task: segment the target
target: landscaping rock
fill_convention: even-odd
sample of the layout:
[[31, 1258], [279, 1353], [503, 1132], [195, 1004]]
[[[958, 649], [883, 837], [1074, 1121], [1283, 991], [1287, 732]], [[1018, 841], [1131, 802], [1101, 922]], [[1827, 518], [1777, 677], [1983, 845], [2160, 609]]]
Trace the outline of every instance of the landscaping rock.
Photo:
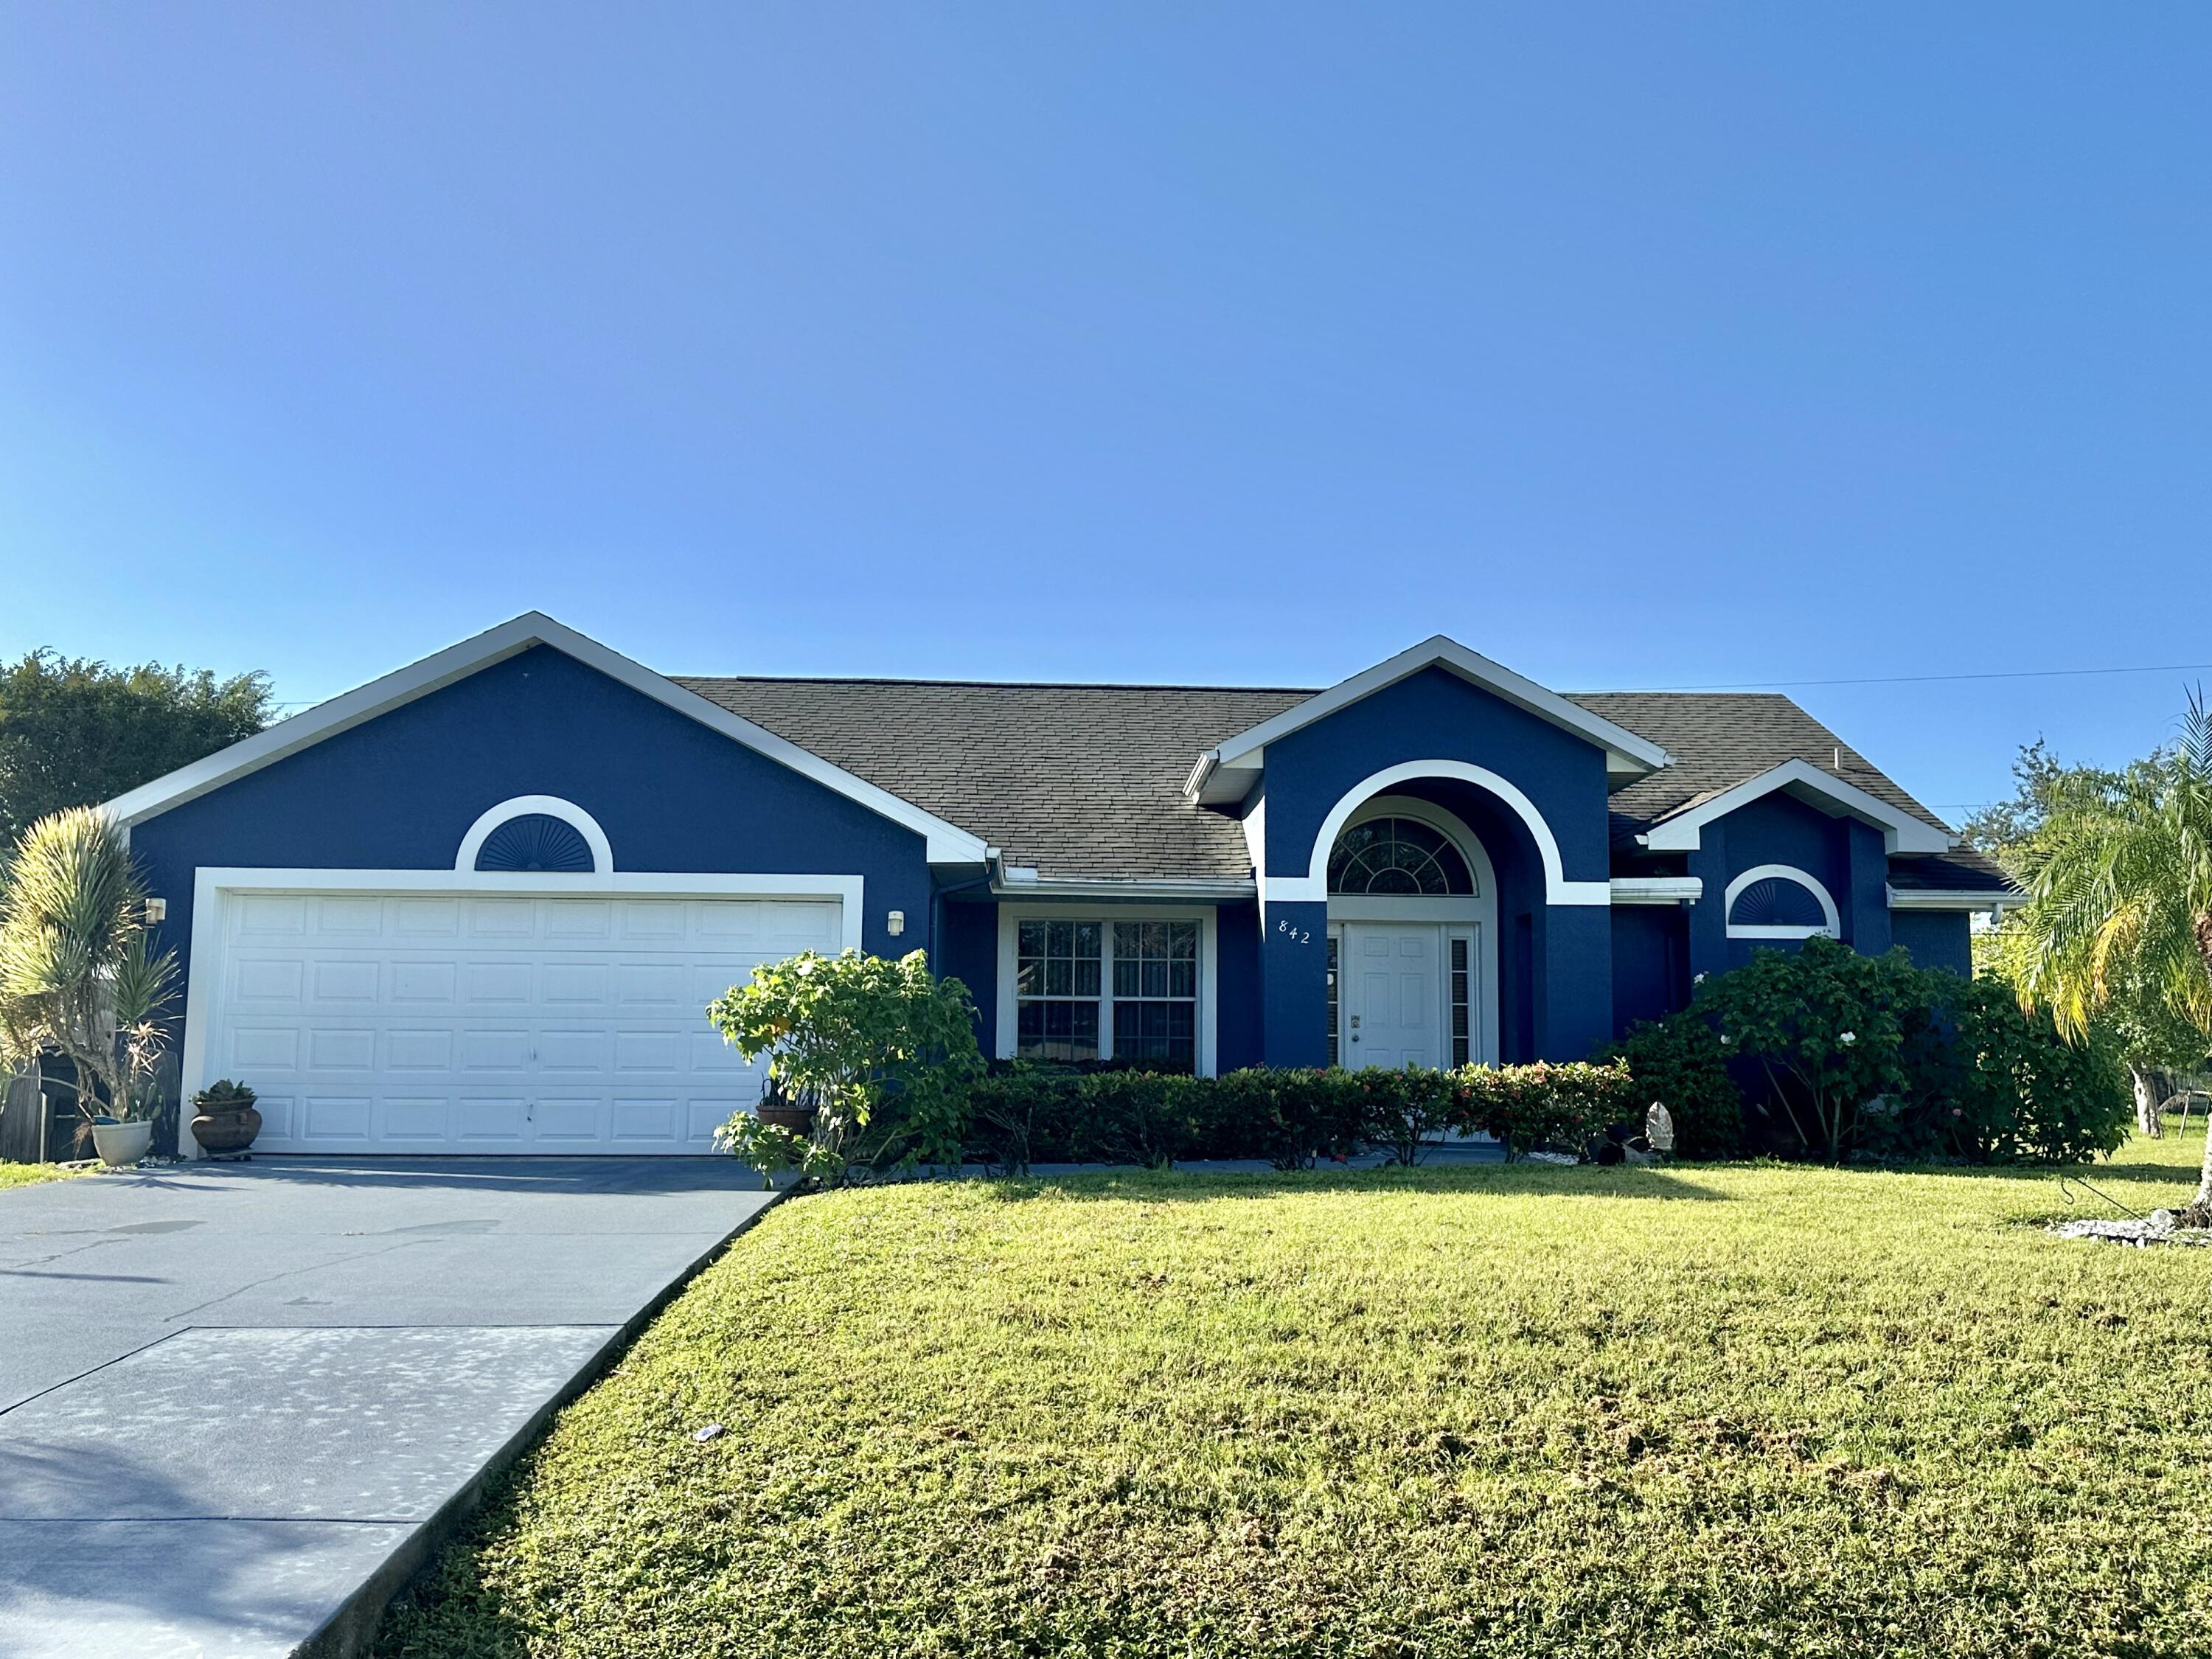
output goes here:
[[2119, 1220], [2087, 1219], [2055, 1224], [2048, 1231], [2061, 1237], [2106, 1242], [2143, 1247], [2156, 1244], [2212, 1246], [2212, 1231], [2181, 1227], [2172, 1210], [2159, 1209], [2144, 1218]]

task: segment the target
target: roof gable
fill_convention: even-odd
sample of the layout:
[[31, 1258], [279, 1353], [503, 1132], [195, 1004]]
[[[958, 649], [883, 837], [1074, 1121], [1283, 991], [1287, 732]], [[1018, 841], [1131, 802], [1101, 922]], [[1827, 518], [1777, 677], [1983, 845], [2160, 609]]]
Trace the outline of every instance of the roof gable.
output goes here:
[[1431, 667], [1443, 669], [1537, 717], [1604, 750], [1609, 777], [1618, 781], [1636, 779], [1669, 764], [1670, 757], [1661, 746], [1439, 634], [1240, 732], [1201, 755], [1185, 784], [1186, 797], [1202, 804], [1224, 804], [1243, 798], [1262, 769], [1267, 745]]
[[152, 817], [537, 646], [549, 647], [922, 836], [932, 863], [981, 864], [991, 852], [983, 840], [546, 617], [533, 611], [349, 691], [107, 802], [102, 810], [125, 826]]
[[1654, 823], [1638, 840], [1651, 851], [1691, 851], [1700, 847], [1704, 826], [1776, 791], [1784, 793], [1834, 817], [1850, 816], [1882, 830], [1887, 854], [1905, 856], [1948, 853], [1955, 844], [1954, 838], [1919, 817], [1802, 759], [1790, 760], [1729, 787], [1702, 796]]

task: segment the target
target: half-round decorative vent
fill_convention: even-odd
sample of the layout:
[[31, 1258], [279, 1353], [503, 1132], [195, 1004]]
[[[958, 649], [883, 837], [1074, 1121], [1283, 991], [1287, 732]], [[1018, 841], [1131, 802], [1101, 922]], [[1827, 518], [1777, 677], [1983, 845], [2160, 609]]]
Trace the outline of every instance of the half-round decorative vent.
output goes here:
[[481, 872], [589, 873], [594, 870], [593, 852], [583, 835], [572, 824], [547, 814], [528, 813], [506, 820], [489, 833], [479, 851], [474, 868]]
[[1328, 862], [1328, 890], [1333, 893], [1417, 896], [1472, 894], [1475, 888], [1465, 859], [1446, 836], [1431, 826], [1409, 817], [1382, 817], [1349, 827], [1339, 836]]
[[1819, 898], [1802, 884], [1779, 877], [1767, 877], [1749, 884], [1737, 896], [1727, 919], [1730, 925], [1747, 927], [1796, 927], [1824, 928], [1827, 919]]

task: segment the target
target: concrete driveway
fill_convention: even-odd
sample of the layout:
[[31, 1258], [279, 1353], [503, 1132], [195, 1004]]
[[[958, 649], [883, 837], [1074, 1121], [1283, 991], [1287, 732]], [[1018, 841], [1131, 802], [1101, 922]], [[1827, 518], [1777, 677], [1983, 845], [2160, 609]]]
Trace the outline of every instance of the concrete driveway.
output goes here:
[[670, 1292], [771, 1199], [730, 1159], [282, 1159], [94, 1176], [0, 1193], [0, 1656], [257, 1656], [347, 1650], [495, 1470], [603, 1365]]

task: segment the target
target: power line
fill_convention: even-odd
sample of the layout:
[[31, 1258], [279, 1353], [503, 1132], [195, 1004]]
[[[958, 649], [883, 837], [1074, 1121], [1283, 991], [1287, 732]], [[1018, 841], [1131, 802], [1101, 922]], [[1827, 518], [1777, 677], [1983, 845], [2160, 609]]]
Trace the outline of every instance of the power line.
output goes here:
[[1844, 686], [1942, 683], [2150, 673], [2212, 672], [2212, 663], [2181, 665], [1994, 672], [1926, 675], [1873, 677], [1638, 688], [1626, 689], [1661, 691], [1717, 691], [1773, 690]]

